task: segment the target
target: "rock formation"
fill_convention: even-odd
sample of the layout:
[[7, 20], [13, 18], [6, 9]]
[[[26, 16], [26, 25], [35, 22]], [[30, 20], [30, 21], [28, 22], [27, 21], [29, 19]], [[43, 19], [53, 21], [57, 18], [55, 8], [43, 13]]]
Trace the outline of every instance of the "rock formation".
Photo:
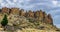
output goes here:
[[13, 14], [19, 15], [19, 8], [11, 8], [11, 12], [10, 10], [11, 14]]
[[2, 8], [2, 13], [6, 13], [9, 14], [9, 8], [5, 7]]
[[25, 16], [25, 14], [24, 9], [21, 9], [19, 13], [20, 16]]
[[27, 15], [27, 17], [34, 17], [34, 14], [30, 9]]
[[39, 11], [36, 11], [34, 14], [35, 18], [39, 18]]
[[47, 15], [49, 23], [52, 24], [53, 24], [53, 20], [50, 14]]
[[43, 13], [41, 9], [39, 12], [39, 18], [43, 18]]
[[[15, 30], [20, 30], [28, 28], [32, 28], [42, 30], [47, 30], [47, 31], [52, 30], [50, 31], [54, 30], [54, 31], [58, 30], [53, 24], [53, 20], [50, 14], [46, 14], [45, 11], [39, 10], [35, 11], [31, 11], [31, 10], [25, 12], [24, 9], [15, 8], [11, 8], [3, 7], [4, 8], [0, 9], [0, 20], [2, 20], [4, 14], [3, 13], [9, 14], [8, 15], [7, 19], [8, 17], [8, 25], [5, 27], [6, 31], [10, 30], [14, 31], [13, 30], [17, 31]], [[52, 28], [52, 29], [51, 30], [51, 28]], [[2, 30], [2, 29], [1, 28], [1, 30]], [[45, 32], [45, 31], [44, 31], [44, 32]]]
[[30, 10], [27, 12], [24, 11], [24, 9], [20, 9], [19, 11], [19, 8], [10, 8], [4, 7], [1, 9], [0, 10], [2, 10], [2, 14], [3, 13], [11, 14], [18, 15], [26, 17], [35, 18], [41, 20], [46, 20], [47, 23], [52, 24], [53, 24], [53, 22], [52, 18], [50, 14], [47, 15], [44, 11], [40, 10], [34, 12]]

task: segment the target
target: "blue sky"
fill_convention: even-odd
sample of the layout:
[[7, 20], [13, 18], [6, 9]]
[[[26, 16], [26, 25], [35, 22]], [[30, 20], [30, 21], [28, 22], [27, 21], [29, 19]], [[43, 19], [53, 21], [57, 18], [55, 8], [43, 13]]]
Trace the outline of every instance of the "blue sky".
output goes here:
[[54, 24], [55, 25], [58, 27], [60, 27], [60, 0], [0, 0], [0, 8], [5, 7], [10, 7], [8, 8], [15, 7], [22, 8], [26, 10], [34, 10], [32, 11], [40, 10], [40, 9], [44, 11], [49, 14], [49, 12], [52, 16]]

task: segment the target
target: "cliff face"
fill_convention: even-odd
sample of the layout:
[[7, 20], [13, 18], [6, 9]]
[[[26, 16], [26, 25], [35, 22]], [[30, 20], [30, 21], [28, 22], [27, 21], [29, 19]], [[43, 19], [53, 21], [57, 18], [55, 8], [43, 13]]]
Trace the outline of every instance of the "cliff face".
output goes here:
[[[7, 17], [8, 19], [8, 25], [4, 28], [7, 30], [12, 30], [13, 29], [15, 31], [19, 29], [19, 30], [29, 28], [33, 29], [32, 28], [34, 29], [45, 30], [49, 31], [50, 29], [50, 31], [54, 30], [54, 31], [58, 30], [53, 24], [53, 20], [50, 14], [46, 14], [45, 12], [41, 10], [37, 11], [34, 11], [34, 12], [30, 10], [25, 12], [24, 9], [14, 8], [9, 8], [3, 7], [5, 8], [0, 9], [1, 10], [0, 15], [0, 19], [1, 21], [5, 13], [9, 16]], [[52, 29], [51, 30], [51, 28], [52, 28]], [[44, 31], [44, 32], [45, 32], [46, 31]]]
[[[24, 11], [24, 9], [20, 9], [19, 11], [19, 8], [9, 8], [3, 7], [2, 9], [2, 13], [12, 14], [23, 16], [25, 17], [36, 18], [40, 20], [45, 20], [46, 23], [53, 24], [53, 21], [51, 15], [49, 13], [48, 15], [44, 12], [42, 10], [34, 12], [30, 10], [27, 12]], [[9, 13], [9, 12], [10, 12], [11, 13]]]
[[3, 9], [2, 7], [2, 13], [5, 13], [9, 14], [9, 8], [4, 7]]
[[11, 9], [10, 13], [13, 14], [17, 14], [18, 16], [19, 12], [19, 8], [11, 8]]

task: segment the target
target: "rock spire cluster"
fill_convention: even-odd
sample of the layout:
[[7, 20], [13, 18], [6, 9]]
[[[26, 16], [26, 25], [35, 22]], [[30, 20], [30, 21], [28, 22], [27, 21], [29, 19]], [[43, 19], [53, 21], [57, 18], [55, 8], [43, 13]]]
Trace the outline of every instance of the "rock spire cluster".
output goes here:
[[46, 23], [53, 24], [53, 22], [52, 18], [50, 14], [47, 15], [44, 11], [41, 10], [37, 11], [33, 11], [29, 10], [28, 12], [25, 12], [24, 9], [15, 8], [11, 8], [3, 7], [4, 8], [0, 9], [0, 11], [3, 15], [5, 13], [10, 15], [11, 14], [18, 15], [26, 17], [35, 18], [40, 20], [44, 20]]

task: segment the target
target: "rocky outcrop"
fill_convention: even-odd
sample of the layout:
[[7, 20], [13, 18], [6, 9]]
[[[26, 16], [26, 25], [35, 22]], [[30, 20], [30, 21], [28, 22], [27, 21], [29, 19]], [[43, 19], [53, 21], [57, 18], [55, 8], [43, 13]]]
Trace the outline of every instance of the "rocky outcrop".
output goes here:
[[24, 9], [21, 9], [19, 13], [20, 16], [25, 16], [25, 14]]
[[[54, 30], [55, 32], [57, 29], [55, 26], [50, 24], [46, 22], [41, 22], [41, 21], [34, 18], [31, 18], [27, 17], [27, 18], [22, 16], [16, 15], [11, 14], [11, 15], [8, 16], [8, 25], [4, 28], [6, 28], [6, 30], [15, 31], [19, 29], [20, 30], [29, 29], [27, 28], [35, 29], [49, 31], [47, 30], [52, 31]], [[47, 21], [47, 20], [46, 19], [46, 21]], [[10, 27], [10, 28], [9, 29], [9, 27]], [[51, 30], [51, 28], [52, 28], [52, 29]], [[12, 30], [12, 29], [13, 29], [14, 30]]]
[[3, 7], [2, 9], [2, 13], [5, 13], [9, 14], [10, 9], [6, 7]]
[[10, 10], [11, 14], [19, 15], [19, 8], [11, 8], [11, 12]]
[[34, 12], [30, 10], [27, 12], [24, 11], [24, 9], [20, 9], [19, 11], [19, 8], [10, 8], [4, 7], [0, 10], [2, 10], [2, 14], [3, 13], [11, 14], [18, 15], [26, 17], [34, 18], [42, 21], [42, 20], [46, 20], [42, 22], [45, 22], [51, 24], [53, 24], [53, 22], [52, 18], [50, 14], [47, 15], [44, 11], [41, 10], [35, 11]]
[[[11, 31], [11, 32], [15, 31], [19, 31], [30, 28], [33, 29], [38, 29], [39, 31], [42, 30], [45, 32], [46, 31], [59, 31], [60, 32], [60, 31], [57, 27], [53, 25], [53, 20], [50, 14], [46, 14], [44, 11], [40, 10], [36, 11], [32, 11], [30, 10], [25, 12], [24, 9], [20, 9], [19, 11], [19, 8], [9, 8], [3, 7], [5, 8], [0, 9], [1, 10], [0, 17], [0, 23], [2, 21], [4, 14], [2, 13], [10, 14], [6, 16], [9, 16], [7, 17], [8, 19], [8, 25], [7, 25], [4, 27], [0, 26], [0, 32], [1, 30], [4, 31], [5, 29], [6, 32]], [[51, 28], [52, 28], [52, 29], [51, 30]]]
[[36, 11], [34, 14], [35, 18], [39, 18], [39, 11]]
[[28, 13], [27, 12], [27, 17], [31, 17], [34, 18], [34, 14], [30, 9]]

